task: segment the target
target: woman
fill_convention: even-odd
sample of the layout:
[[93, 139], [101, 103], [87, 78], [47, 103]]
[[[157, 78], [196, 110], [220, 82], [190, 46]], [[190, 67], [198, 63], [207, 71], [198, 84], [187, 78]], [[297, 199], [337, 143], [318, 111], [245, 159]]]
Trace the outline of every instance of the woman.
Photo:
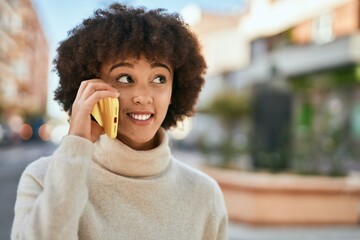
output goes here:
[[[55, 93], [55, 98], [71, 116], [69, 132], [52, 156], [39, 159], [28, 166], [22, 175], [19, 184], [11, 239], [208, 239], [226, 239], [227, 215], [221, 191], [214, 180], [202, 173], [178, 161], [171, 155], [165, 130], [175, 126], [177, 122], [194, 113], [193, 108], [204, 81], [203, 76], [206, 66], [198, 41], [178, 15], [165, 13], [162, 9], [146, 11], [142, 8], [132, 8], [113, 3], [108, 9], [95, 11], [94, 15], [72, 30], [67, 39], [60, 44], [55, 65], [61, 83]], [[107, 97], [117, 97], [120, 103], [117, 139], [112, 139], [103, 134], [103, 130], [91, 117], [92, 108], [100, 99]]]

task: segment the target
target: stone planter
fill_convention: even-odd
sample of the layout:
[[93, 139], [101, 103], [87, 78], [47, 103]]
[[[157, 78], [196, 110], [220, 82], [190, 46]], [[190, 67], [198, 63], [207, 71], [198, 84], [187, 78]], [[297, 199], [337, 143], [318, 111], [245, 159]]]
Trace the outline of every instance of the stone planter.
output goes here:
[[238, 221], [251, 224], [279, 224], [283, 225], [296, 224], [300, 225], [317, 224], [358, 224], [360, 219], [360, 184], [358, 178], [346, 177], [341, 178], [318, 176], [301, 176], [289, 174], [251, 173], [205, 167], [200, 169], [214, 178], [219, 184], [223, 191], [230, 219], [234, 221]]

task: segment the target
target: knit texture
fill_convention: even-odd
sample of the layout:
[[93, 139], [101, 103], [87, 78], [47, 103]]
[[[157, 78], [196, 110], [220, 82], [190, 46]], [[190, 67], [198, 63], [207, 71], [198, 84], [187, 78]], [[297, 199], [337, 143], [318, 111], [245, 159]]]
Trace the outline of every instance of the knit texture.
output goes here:
[[15, 217], [11, 235], [12, 239], [120, 239], [157, 239], [182, 239], [186, 240], [197, 239], [227, 239], [227, 214], [221, 190], [213, 179], [201, 172], [175, 159], [171, 155], [165, 130], [159, 129], [161, 143], [157, 148], [147, 151], [136, 151], [128, 147], [121, 142], [102, 135], [98, 142], [94, 144], [86, 139], [74, 136], [66, 136], [52, 156], [39, 159], [28, 166], [23, 173], [19, 183], [15, 208]]

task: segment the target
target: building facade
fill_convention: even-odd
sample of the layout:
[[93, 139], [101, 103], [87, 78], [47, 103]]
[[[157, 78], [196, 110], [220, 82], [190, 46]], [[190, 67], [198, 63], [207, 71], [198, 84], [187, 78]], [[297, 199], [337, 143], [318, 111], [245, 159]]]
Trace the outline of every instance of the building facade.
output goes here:
[[32, 4], [31, 0], [0, 0], [0, 142], [12, 142], [19, 138], [28, 139], [33, 135], [32, 122], [42, 120], [46, 114], [49, 62], [49, 47], [37, 14]]
[[34, 114], [44, 114], [46, 109], [47, 89], [48, 74], [49, 66], [48, 62], [49, 58], [49, 47], [35, 10], [32, 4], [31, 0], [0, 0], [0, 98], [0, 107], [3, 114], [10, 112], [16, 113], [22, 116]]
[[[252, 135], [247, 137], [250, 148], [261, 146], [251, 151], [260, 153], [267, 163], [282, 162], [281, 158], [291, 158], [301, 171], [311, 171], [320, 165], [320, 171], [336, 172], [340, 160], [359, 157], [360, 127], [360, 92], [359, 88], [360, 78], [360, 0], [254, 0], [247, 1], [248, 5], [238, 18], [237, 24], [208, 32], [201, 31], [196, 29], [207, 29], [205, 21], [199, 23], [194, 28], [203, 40], [205, 55], [218, 62], [237, 61], [226, 66], [218, 65], [209, 71], [205, 90], [210, 89], [211, 94], [205, 92], [203, 102], [209, 101], [211, 97], [230, 89], [240, 92], [250, 92], [252, 100], [251, 123]], [[224, 47], [220, 38], [208, 40], [209, 36], [225, 35], [221, 33], [226, 33], [234, 39], [238, 39], [237, 44], [242, 46]], [[322, 159], [329, 159], [326, 163], [322, 165]], [[274, 142], [279, 142], [278, 147], [273, 147]], [[285, 155], [278, 154], [286, 149]], [[279, 120], [273, 121], [275, 114]], [[280, 128], [286, 125], [286, 131]], [[275, 104], [275, 99], [281, 99]], [[262, 122], [258, 127], [256, 122]], [[287, 167], [286, 163], [281, 165]]]

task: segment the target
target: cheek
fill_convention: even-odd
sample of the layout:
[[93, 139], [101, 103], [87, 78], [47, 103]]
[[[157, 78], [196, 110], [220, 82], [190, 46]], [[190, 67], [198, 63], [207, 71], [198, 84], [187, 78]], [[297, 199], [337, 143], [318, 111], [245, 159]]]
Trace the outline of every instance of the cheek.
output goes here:
[[129, 98], [128, 98], [125, 96], [121, 96], [118, 98], [119, 102], [119, 113], [122, 112], [122, 113], [126, 112], [129, 107]]
[[167, 87], [157, 94], [159, 94], [160, 97], [161, 95], [162, 101], [167, 102], [170, 104], [172, 95], [172, 88], [171, 86], [167, 86]]
[[131, 101], [132, 98], [131, 95], [128, 91], [120, 91], [120, 95], [118, 98], [120, 105], [122, 104], [120, 103], [127, 104]]
[[164, 109], [167, 109], [168, 107], [171, 103], [171, 91], [169, 92], [163, 92], [163, 93], [158, 95], [158, 102], [162, 105]]

